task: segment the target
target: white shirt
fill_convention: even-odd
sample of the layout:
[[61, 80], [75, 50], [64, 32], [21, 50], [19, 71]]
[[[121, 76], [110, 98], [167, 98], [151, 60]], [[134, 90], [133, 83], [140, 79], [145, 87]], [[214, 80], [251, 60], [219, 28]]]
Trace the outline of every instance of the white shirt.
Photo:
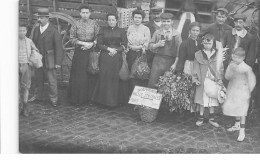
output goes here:
[[45, 26], [41, 26], [40, 24], [40, 30], [41, 34], [48, 28], [49, 24], [48, 22]]
[[159, 28], [161, 26], [162, 22], [160, 21], [158, 22], [154, 21], [154, 22]]
[[241, 37], [242, 33], [243, 35], [244, 30], [239, 31], [237, 30], [236, 29], [236, 34]]

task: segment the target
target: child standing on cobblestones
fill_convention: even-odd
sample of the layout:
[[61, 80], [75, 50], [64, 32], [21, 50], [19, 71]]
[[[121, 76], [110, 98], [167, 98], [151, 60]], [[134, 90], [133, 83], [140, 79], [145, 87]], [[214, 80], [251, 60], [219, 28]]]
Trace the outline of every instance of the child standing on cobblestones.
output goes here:
[[256, 84], [256, 78], [253, 72], [251, 67], [244, 62], [245, 56], [245, 50], [240, 47], [235, 49], [233, 54], [232, 55], [232, 60], [228, 66], [227, 71], [226, 69], [225, 78], [230, 81], [229, 82], [227, 90], [227, 98], [222, 107], [223, 109], [223, 114], [228, 116], [232, 116], [236, 117], [236, 120], [235, 125], [228, 129], [228, 131], [235, 131], [239, 130], [239, 135], [237, 141], [243, 141], [245, 137], [245, 125], [247, 113], [249, 107], [249, 103], [251, 95], [251, 93], [253, 90]]
[[28, 116], [29, 115], [27, 107], [28, 98], [29, 94], [29, 91], [31, 83], [31, 72], [32, 62], [30, 62], [30, 56], [32, 55], [32, 51], [34, 50], [38, 51], [38, 50], [32, 41], [32, 40], [26, 37], [27, 31], [27, 26], [24, 24], [19, 23], [19, 49], [18, 53], [19, 67], [19, 82], [21, 93], [20, 91], [20, 96], [22, 113], [24, 116]]
[[193, 74], [192, 72], [193, 81], [196, 85], [196, 89], [194, 103], [196, 103], [200, 105], [200, 114], [199, 118], [196, 123], [197, 127], [203, 125], [204, 119], [204, 112], [205, 108], [209, 108], [210, 115], [209, 118], [209, 123], [215, 127], [219, 127], [219, 124], [215, 121], [214, 116], [214, 107], [219, 106], [219, 104], [218, 99], [208, 96], [208, 95], [205, 91], [204, 82], [206, 78], [206, 77], [210, 79], [215, 80], [220, 84], [222, 83], [223, 65], [218, 70], [217, 67], [217, 50], [215, 46], [216, 42], [213, 35], [212, 34], [208, 34], [203, 37], [202, 42], [203, 45], [201, 50], [200, 50], [195, 53], [195, 57], [193, 67]]

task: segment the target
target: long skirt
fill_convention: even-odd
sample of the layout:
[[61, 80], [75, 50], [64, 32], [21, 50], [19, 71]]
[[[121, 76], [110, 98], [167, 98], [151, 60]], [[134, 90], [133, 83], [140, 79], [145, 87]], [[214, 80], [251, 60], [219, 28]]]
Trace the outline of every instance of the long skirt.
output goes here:
[[129, 99], [128, 81], [124, 81], [120, 80], [119, 76], [119, 72], [121, 68], [123, 62], [121, 53], [118, 53], [112, 57], [106, 52], [101, 52], [100, 57], [100, 72], [95, 89], [94, 90], [92, 99], [93, 101], [106, 106], [114, 107], [127, 104]]
[[84, 104], [88, 103], [91, 99], [96, 82], [97, 76], [93, 75], [88, 72], [89, 54], [91, 50], [81, 50], [80, 48], [76, 48], [75, 51], [72, 61], [69, 84], [69, 89], [68, 93], [69, 101], [73, 104]]
[[[129, 91], [130, 94], [132, 94], [134, 87], [137, 86], [147, 87], [148, 81], [149, 80], [143, 80], [136, 78], [130, 78]], [[136, 52], [132, 50], [129, 50], [127, 54], [127, 61], [130, 73], [131, 73], [131, 70], [132, 66], [134, 63], [136, 59], [137, 58], [139, 57], [141, 53], [140, 52]]]

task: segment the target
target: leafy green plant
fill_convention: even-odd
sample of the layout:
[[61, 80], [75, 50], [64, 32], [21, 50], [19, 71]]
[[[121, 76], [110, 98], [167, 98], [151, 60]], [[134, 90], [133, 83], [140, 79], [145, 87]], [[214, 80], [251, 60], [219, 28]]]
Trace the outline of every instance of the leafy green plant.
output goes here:
[[159, 82], [156, 84], [158, 88], [158, 92], [162, 94], [163, 95], [163, 99], [166, 103], [168, 105], [169, 109], [170, 112], [177, 111], [181, 112], [186, 108], [190, 108], [194, 105], [193, 101], [194, 95], [194, 86], [192, 82], [192, 78], [190, 75], [183, 73], [179, 73], [177, 74], [173, 72], [175, 71], [169, 70], [171, 71], [166, 71], [164, 75], [160, 77]]

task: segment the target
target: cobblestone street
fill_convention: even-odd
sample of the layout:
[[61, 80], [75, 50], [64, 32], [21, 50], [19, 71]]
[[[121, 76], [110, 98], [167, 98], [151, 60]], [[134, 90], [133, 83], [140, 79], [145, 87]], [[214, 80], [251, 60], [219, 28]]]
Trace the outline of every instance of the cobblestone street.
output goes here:
[[246, 131], [246, 137], [244, 142], [236, 142], [238, 132], [232, 133], [227, 132], [226, 128], [230, 126], [233, 122], [232, 118], [223, 116], [219, 114], [217, 119], [222, 127], [216, 129], [207, 123], [200, 127], [195, 126], [196, 117], [191, 115], [187, 116], [181, 116], [175, 113], [168, 113], [164, 111], [159, 112], [157, 119], [151, 123], [146, 123], [141, 121], [137, 110], [129, 106], [125, 106], [112, 110], [93, 105], [76, 107], [68, 104], [65, 99], [66, 95], [66, 87], [60, 88], [60, 105], [54, 109], [48, 102], [34, 102], [29, 104], [30, 116], [26, 117], [20, 116], [19, 121], [19, 148], [21, 153], [260, 153], [260, 123], [255, 121], [247, 124]]

